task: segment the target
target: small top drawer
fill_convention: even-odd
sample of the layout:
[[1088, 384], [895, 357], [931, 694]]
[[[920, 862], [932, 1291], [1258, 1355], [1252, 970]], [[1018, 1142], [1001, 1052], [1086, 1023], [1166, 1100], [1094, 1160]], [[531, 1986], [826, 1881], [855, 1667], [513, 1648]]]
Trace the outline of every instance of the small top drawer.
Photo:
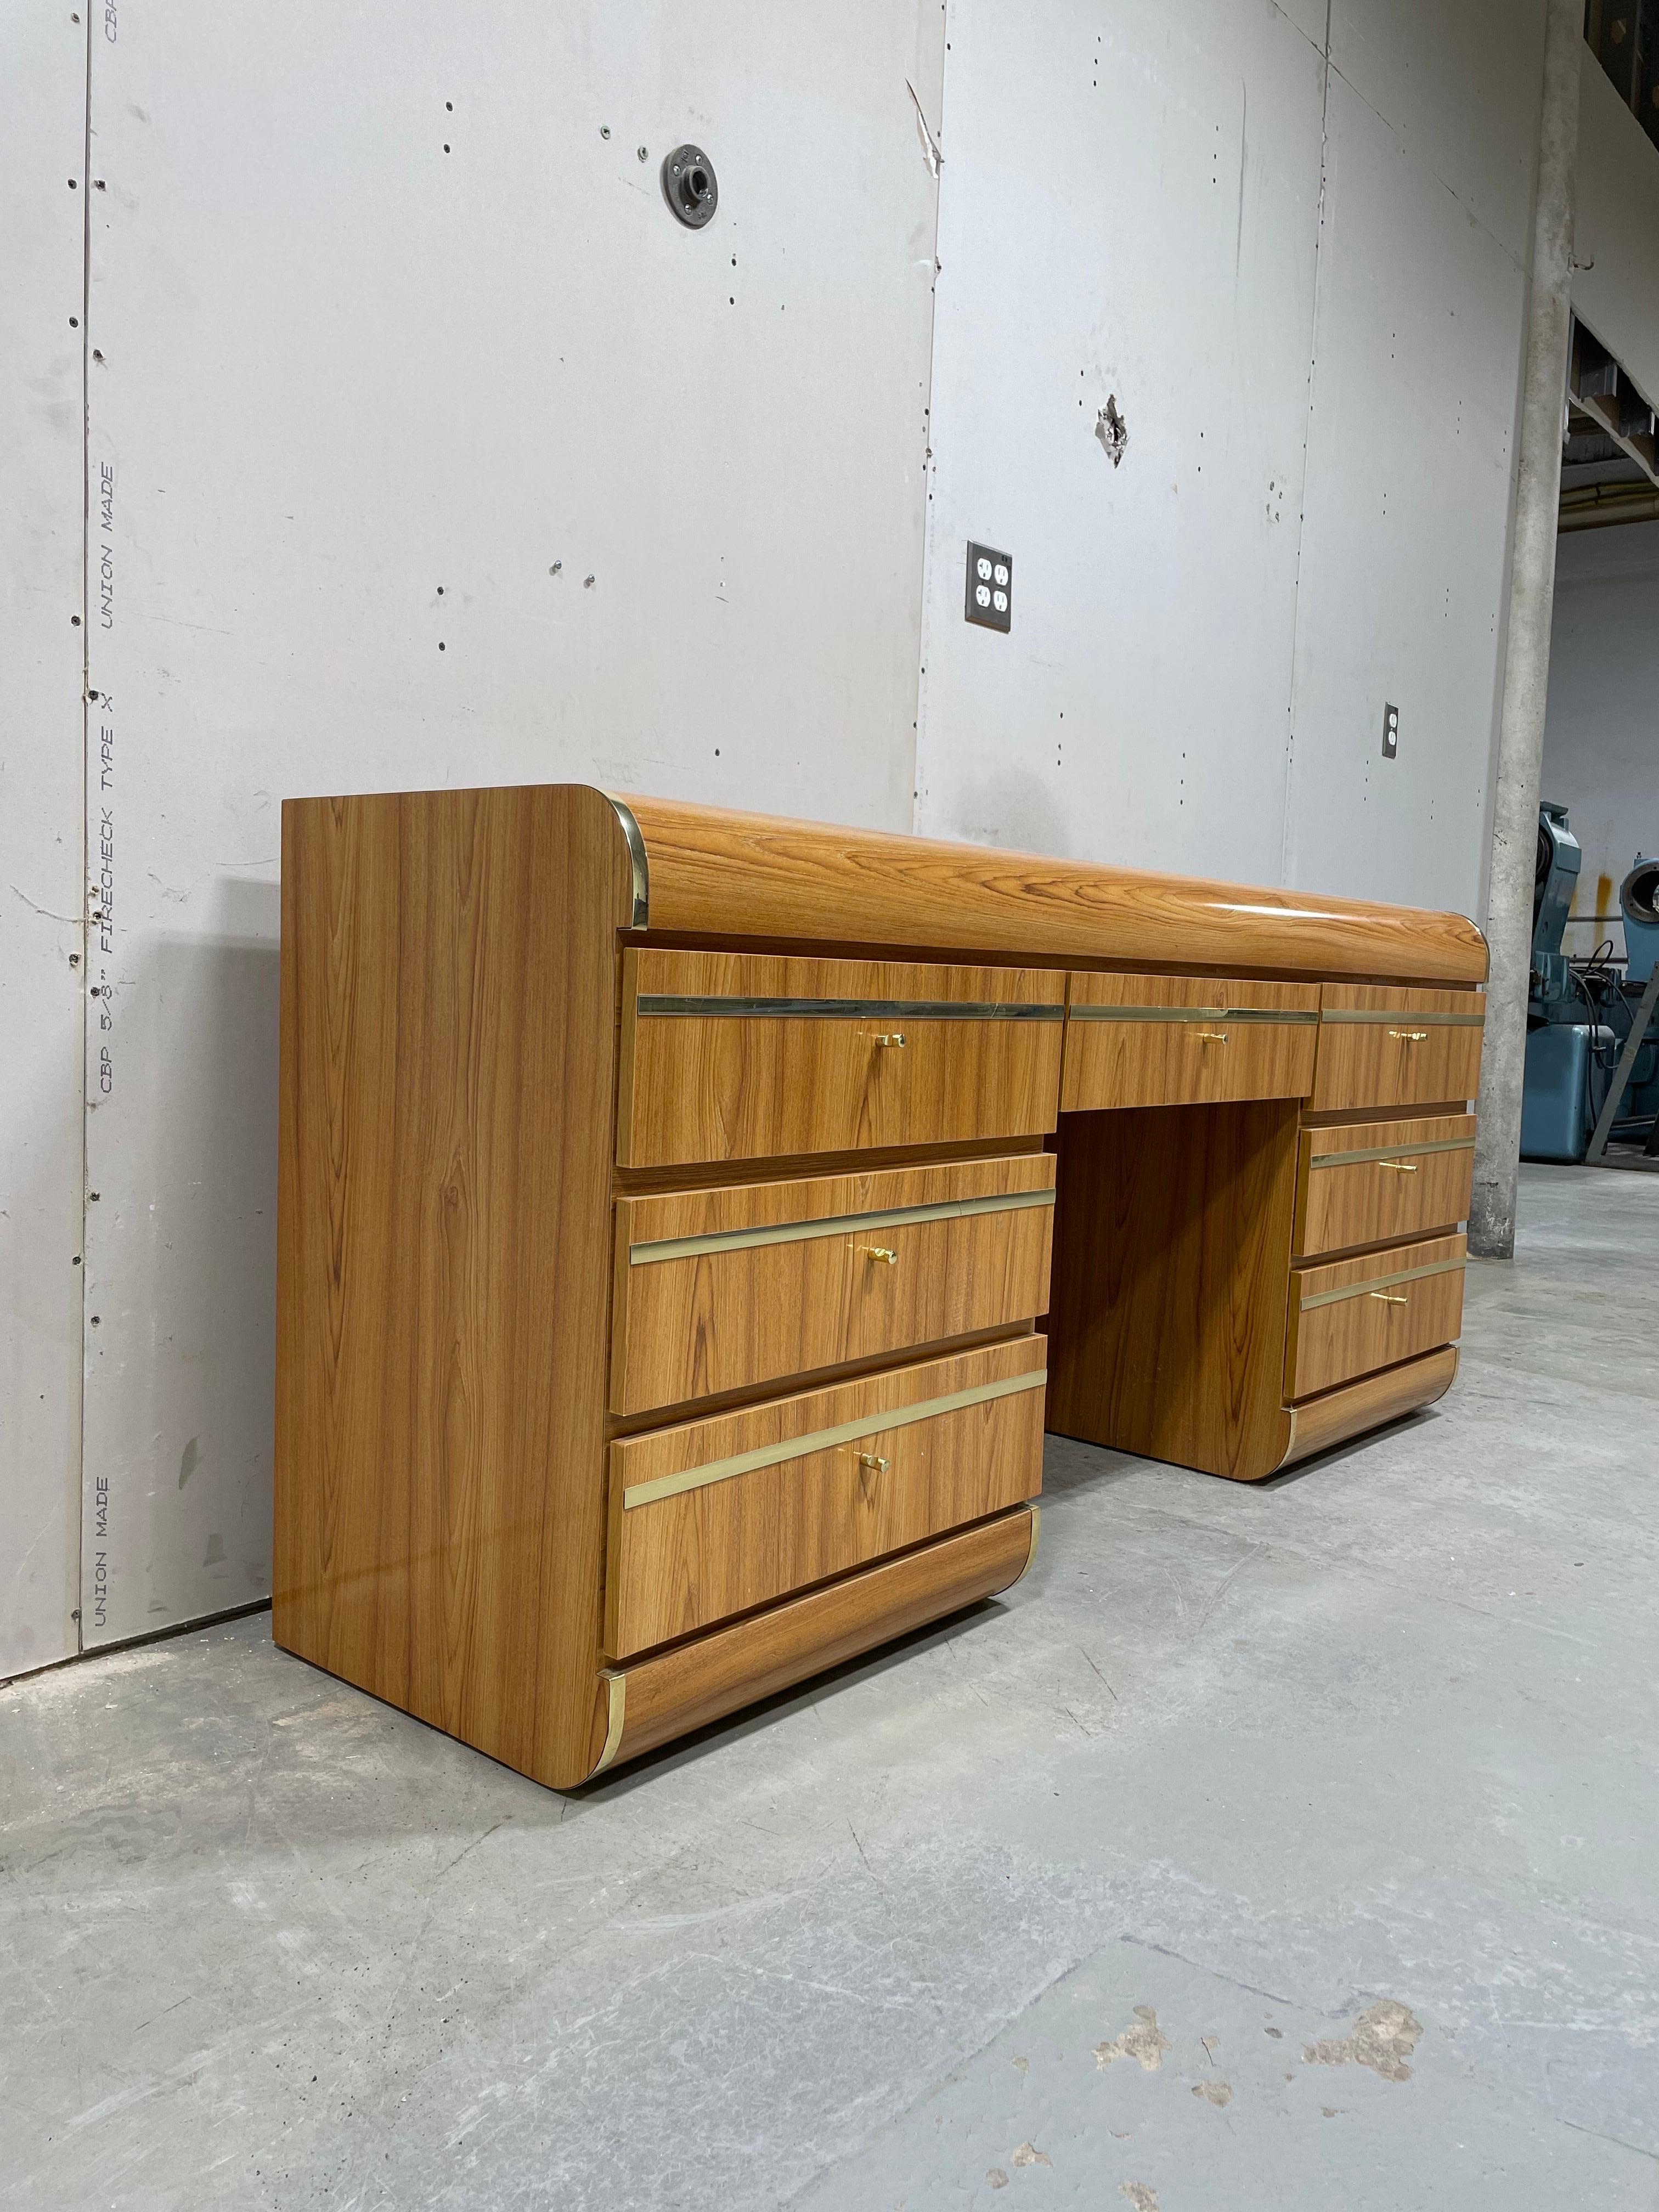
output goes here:
[[1473, 992], [1328, 983], [1322, 986], [1317, 1065], [1310, 1106], [1317, 1111], [1461, 1103], [1476, 1096], [1486, 1005], [1483, 994]]
[[1297, 1255], [1313, 1255], [1420, 1236], [1434, 1229], [1452, 1227], [1467, 1219], [1472, 1185], [1475, 1116], [1466, 1114], [1309, 1127], [1302, 1132], [1293, 1249]]
[[623, 1166], [714, 1162], [1043, 1134], [1055, 1127], [1066, 979], [1060, 971], [629, 948], [624, 951], [617, 1158]]
[[1061, 1101], [1065, 1111], [1305, 1097], [1313, 1082], [1319, 1003], [1319, 986], [1210, 978], [1074, 972], [1071, 976]]
[[1048, 1310], [1055, 1160], [1048, 1152], [1000, 1158], [619, 1199], [617, 1206], [611, 1407], [619, 1415], [694, 1401], [1034, 1318]]

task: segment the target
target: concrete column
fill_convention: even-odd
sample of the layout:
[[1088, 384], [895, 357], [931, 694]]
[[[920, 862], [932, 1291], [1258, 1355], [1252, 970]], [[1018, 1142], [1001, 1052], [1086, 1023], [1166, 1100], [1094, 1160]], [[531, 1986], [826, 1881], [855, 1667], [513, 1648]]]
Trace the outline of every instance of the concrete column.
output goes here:
[[1547, 0], [1544, 79], [1503, 700], [1498, 740], [1486, 933], [1492, 954], [1468, 1245], [1480, 1256], [1509, 1258], [1513, 1255], [1537, 823], [1552, 624], [1571, 304], [1573, 217], [1583, 0]]

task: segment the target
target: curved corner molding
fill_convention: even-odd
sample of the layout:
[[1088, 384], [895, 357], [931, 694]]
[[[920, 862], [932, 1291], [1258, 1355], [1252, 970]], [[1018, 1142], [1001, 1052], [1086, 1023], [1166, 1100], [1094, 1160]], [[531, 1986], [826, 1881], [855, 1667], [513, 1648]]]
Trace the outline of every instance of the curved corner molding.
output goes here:
[[630, 929], [643, 930], [648, 927], [649, 899], [649, 866], [645, 844], [635, 812], [625, 801], [607, 792], [604, 795], [615, 810], [628, 845], [632, 869], [633, 890]]

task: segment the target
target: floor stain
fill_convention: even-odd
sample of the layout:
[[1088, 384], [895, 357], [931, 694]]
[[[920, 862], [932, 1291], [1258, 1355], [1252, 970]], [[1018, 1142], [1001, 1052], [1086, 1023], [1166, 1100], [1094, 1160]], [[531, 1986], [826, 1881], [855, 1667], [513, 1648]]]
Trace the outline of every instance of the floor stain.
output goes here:
[[1148, 2072], [1159, 2069], [1164, 2054], [1171, 2045], [1158, 2027], [1156, 2011], [1152, 2006], [1136, 2005], [1133, 2009], [1137, 2024], [1128, 2028], [1110, 2042], [1103, 2042], [1093, 2048], [1097, 2067], [1103, 2069], [1120, 2058], [1133, 2058]]
[[1005, 2170], [1000, 2167], [994, 2166], [987, 2172], [987, 2182], [991, 2190], [999, 2190], [1008, 2186], [1010, 2177]]
[[1052, 2161], [1047, 2154], [1036, 2148], [1033, 2143], [1028, 2141], [1018, 2146], [1012, 2155], [1011, 2163], [1015, 2167], [1042, 2166], [1052, 2168]]
[[1120, 2184], [1120, 2194], [1125, 2197], [1134, 2209], [1134, 2212], [1161, 2212], [1157, 2191], [1146, 2184], [1138, 2181]]
[[1206, 2081], [1193, 2084], [1191, 2094], [1195, 2097], [1203, 2099], [1218, 2107], [1223, 2107], [1231, 2102], [1233, 2094], [1230, 2084], [1224, 2081]]
[[1410, 2058], [1423, 2033], [1422, 2025], [1407, 2008], [1394, 2000], [1381, 2000], [1360, 2014], [1352, 2034], [1345, 2039], [1320, 2041], [1304, 2047], [1304, 2063], [1334, 2065], [1352, 2063], [1370, 2068], [1385, 2080], [1402, 2081], [1411, 2078]]

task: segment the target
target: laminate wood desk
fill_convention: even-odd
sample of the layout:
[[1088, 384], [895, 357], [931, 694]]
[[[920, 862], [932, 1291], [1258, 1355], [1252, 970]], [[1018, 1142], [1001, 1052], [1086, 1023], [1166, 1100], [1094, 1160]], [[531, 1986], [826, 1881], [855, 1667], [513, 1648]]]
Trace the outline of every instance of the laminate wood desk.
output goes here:
[[564, 1787], [1017, 1580], [1033, 1553], [1044, 1426], [1250, 1480], [1440, 1395], [1455, 1372], [1486, 949], [1462, 917], [1221, 886], [557, 787], [290, 801], [283, 817], [275, 1633], [278, 1643], [548, 1784]]

